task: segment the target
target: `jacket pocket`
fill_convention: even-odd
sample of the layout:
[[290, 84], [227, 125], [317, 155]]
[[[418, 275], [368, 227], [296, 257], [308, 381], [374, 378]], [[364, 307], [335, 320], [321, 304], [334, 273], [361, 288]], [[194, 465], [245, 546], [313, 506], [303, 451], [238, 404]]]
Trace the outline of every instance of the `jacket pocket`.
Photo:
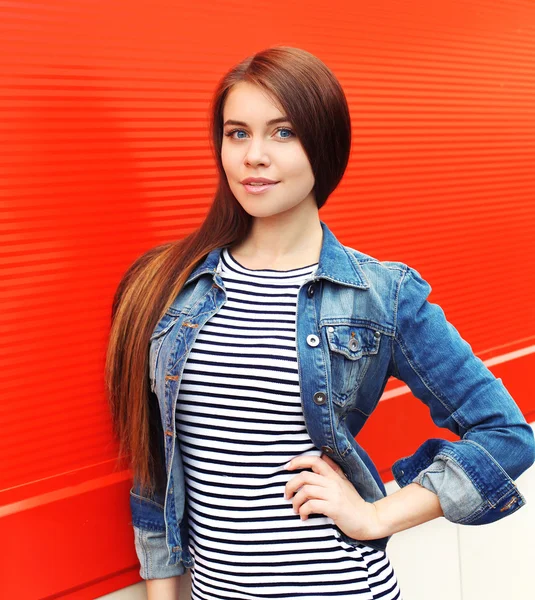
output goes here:
[[[338, 406], [343, 407], [353, 403], [357, 396], [357, 392], [370, 366], [370, 362], [379, 350], [381, 333], [371, 327], [360, 325], [337, 324], [327, 326], [327, 336], [330, 353], [332, 389], [333, 400]], [[367, 415], [371, 414], [372, 406], [368, 409], [365, 402], [359, 402], [358, 406], [353, 407]]]

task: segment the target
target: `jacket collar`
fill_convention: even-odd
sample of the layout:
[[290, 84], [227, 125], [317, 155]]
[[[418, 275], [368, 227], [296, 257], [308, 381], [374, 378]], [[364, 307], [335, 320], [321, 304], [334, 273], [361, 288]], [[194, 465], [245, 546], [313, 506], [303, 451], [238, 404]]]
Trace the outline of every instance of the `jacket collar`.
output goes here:
[[[314, 275], [314, 279], [325, 279], [343, 285], [367, 290], [370, 286], [357, 259], [345, 246], [341, 244], [325, 223], [319, 220], [323, 231], [322, 245], [317, 269]], [[184, 286], [204, 274], [211, 274], [215, 276], [223, 247], [217, 247], [208, 253], [204, 261], [193, 270]]]

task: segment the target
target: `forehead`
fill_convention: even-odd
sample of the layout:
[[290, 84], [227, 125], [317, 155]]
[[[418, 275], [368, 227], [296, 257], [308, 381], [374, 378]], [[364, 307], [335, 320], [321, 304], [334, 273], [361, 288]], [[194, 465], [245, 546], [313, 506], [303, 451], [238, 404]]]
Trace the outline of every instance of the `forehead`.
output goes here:
[[240, 82], [232, 87], [226, 98], [223, 110], [223, 119], [238, 119], [249, 123], [264, 121], [274, 118], [283, 116], [278, 103], [275, 99], [269, 97], [266, 91], [255, 85], [247, 82]]

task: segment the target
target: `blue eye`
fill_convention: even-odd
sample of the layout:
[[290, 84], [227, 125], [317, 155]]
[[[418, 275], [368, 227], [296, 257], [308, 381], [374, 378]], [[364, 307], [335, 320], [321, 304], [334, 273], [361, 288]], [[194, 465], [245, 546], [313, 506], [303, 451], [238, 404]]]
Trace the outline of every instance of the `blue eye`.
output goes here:
[[[232, 139], [244, 139], [244, 137], [233, 137], [234, 133], [240, 133], [240, 132], [244, 133], [246, 132], [242, 129], [234, 129], [230, 131], [224, 134], [224, 135], [228, 137], [232, 137]], [[292, 137], [295, 137], [295, 133], [290, 129], [286, 127], [282, 127], [282, 128], [277, 129], [277, 132], [283, 131], [287, 131], [291, 135], [283, 136], [279, 139], [288, 139]]]
[[290, 136], [283, 136], [284, 140], [287, 137], [291, 137], [295, 135], [293, 131], [291, 129], [287, 128], [281, 128], [276, 131], [286, 131], [290, 132]]

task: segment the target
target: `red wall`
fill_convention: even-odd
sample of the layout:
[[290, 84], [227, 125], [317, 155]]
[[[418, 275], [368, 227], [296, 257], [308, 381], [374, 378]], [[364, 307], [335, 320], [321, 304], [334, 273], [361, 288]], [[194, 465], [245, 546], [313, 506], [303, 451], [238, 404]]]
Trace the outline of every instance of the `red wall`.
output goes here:
[[[433, 297], [483, 360], [524, 349], [525, 355], [493, 366], [531, 421], [535, 420], [535, 402], [530, 371], [534, 367], [535, 324], [533, 315], [535, 218], [535, 56], [533, 49], [535, 6], [531, 0], [453, 0], [438, 3], [425, 0], [332, 1], [197, 3], [172, 0], [156, 3], [145, 0], [47, 0], [39, 2], [0, 2], [0, 167], [2, 258], [0, 262], [2, 358], [0, 517], [2, 592], [8, 598], [94, 598], [139, 579], [128, 509], [129, 472], [113, 468], [117, 449], [112, 439], [102, 377], [112, 295], [122, 273], [134, 258], [151, 245], [184, 236], [201, 223], [215, 190], [216, 173], [208, 142], [208, 106], [217, 81], [228, 68], [251, 53], [276, 43], [304, 47], [326, 62], [342, 82], [351, 107], [354, 141], [347, 176], [319, 214], [342, 242], [382, 259], [401, 260], [415, 267], [433, 285]], [[393, 383], [360, 437], [388, 481], [393, 460], [412, 452], [425, 437], [449, 435], [433, 427], [425, 408], [409, 394], [392, 395]]]

